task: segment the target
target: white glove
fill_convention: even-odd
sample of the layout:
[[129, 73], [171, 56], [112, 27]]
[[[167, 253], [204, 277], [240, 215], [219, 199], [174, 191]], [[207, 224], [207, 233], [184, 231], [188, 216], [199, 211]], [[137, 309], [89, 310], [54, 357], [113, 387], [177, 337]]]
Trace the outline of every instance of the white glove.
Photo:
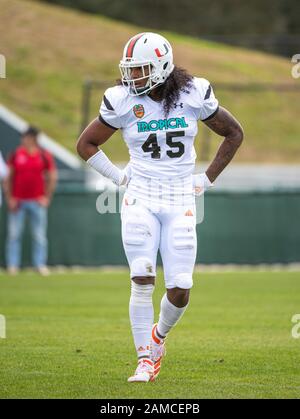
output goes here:
[[131, 170], [130, 163], [128, 163], [124, 169], [123, 168], [122, 172], [124, 175], [124, 177], [120, 185], [120, 186], [124, 186], [127, 187], [131, 178]]
[[208, 189], [214, 186], [207, 176], [206, 173], [199, 173], [201, 174], [197, 174], [193, 175], [193, 188], [196, 196], [200, 196], [201, 195]]

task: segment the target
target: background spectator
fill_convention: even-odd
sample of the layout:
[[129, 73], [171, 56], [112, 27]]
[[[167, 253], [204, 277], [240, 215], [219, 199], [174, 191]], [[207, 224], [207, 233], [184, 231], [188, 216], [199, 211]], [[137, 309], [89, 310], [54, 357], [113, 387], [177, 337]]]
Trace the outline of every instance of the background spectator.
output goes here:
[[30, 220], [31, 233], [33, 242], [32, 251], [32, 262], [34, 266], [40, 274], [45, 275], [50, 274], [46, 266], [47, 260], [47, 209], [50, 203], [55, 187], [57, 179], [57, 174], [54, 160], [50, 153], [39, 146], [38, 141], [38, 137], [39, 131], [33, 127], [29, 127], [23, 134], [21, 138], [21, 145], [12, 153], [8, 159], [9, 174], [5, 182], [5, 194], [9, 212], [8, 221], [8, 227], [6, 251], [6, 261], [8, 272], [13, 275], [18, 272], [21, 262], [21, 241], [24, 228], [26, 215], [28, 215]]

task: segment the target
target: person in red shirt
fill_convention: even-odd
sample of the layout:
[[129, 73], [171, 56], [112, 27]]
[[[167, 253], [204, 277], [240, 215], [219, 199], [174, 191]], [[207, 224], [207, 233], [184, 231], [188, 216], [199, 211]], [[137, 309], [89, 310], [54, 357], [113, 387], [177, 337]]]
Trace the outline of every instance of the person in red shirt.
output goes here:
[[21, 261], [21, 243], [24, 227], [26, 215], [29, 217], [32, 237], [33, 241], [32, 252], [32, 259], [33, 265], [41, 275], [47, 275], [49, 272], [46, 266], [47, 258], [47, 209], [50, 204], [53, 193], [55, 189], [57, 178], [57, 173], [54, 160], [51, 154], [39, 146], [38, 141], [39, 131], [33, 127], [29, 127], [22, 135], [21, 140], [21, 144], [9, 157], [7, 162], [9, 170], [9, 174], [5, 182], [4, 188], [7, 205], [9, 210], [6, 252], [7, 269], [10, 274], [16, 274], [19, 269]]

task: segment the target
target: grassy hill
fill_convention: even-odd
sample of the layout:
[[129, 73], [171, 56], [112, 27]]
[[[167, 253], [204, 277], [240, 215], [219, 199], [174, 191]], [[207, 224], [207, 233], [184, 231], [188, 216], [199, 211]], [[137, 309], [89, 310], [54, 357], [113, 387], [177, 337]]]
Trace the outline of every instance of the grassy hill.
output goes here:
[[[83, 81], [87, 78], [106, 81], [111, 85], [119, 75], [118, 64], [125, 41], [134, 34], [148, 29], [125, 24], [108, 19], [37, 2], [14, 0], [0, 0], [0, 52], [6, 56], [7, 64], [7, 78], [0, 80], [0, 102], [43, 130], [74, 152], [80, 124], [81, 101]], [[241, 121], [244, 126], [246, 134], [245, 142], [238, 155], [236, 161], [259, 162], [300, 162], [299, 129], [298, 117], [300, 113], [299, 91], [286, 93], [226, 91], [216, 88], [216, 93], [222, 105], [229, 108]], [[176, 63], [186, 68], [193, 74], [207, 78], [213, 83], [293, 83], [298, 87], [300, 82], [291, 77], [291, 62], [285, 59], [261, 53], [166, 33], [173, 45]], [[115, 160], [127, 160], [127, 151], [118, 132], [107, 144], [105, 148]], [[94, 91], [91, 109], [92, 116], [97, 116], [99, 104], [103, 91]], [[210, 157], [215, 152], [219, 139], [213, 136]], [[199, 159], [201, 152], [201, 133], [196, 144]]]

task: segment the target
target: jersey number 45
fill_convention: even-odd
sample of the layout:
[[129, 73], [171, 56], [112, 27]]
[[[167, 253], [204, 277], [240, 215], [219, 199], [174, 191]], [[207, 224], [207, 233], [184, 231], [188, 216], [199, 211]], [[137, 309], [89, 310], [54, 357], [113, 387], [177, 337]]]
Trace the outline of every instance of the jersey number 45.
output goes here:
[[[166, 154], [171, 158], [175, 158], [180, 157], [184, 154], [185, 148], [183, 143], [179, 141], [175, 141], [172, 139], [179, 137], [185, 137], [185, 131], [177, 131], [175, 132], [166, 132], [166, 143], [171, 149], [171, 150], [167, 150]], [[149, 136], [145, 142], [142, 146], [143, 152], [151, 152], [151, 158], [156, 159], [160, 159], [161, 156], [160, 151], [161, 149], [157, 141], [157, 134], [149, 134]], [[175, 147], [177, 150], [173, 150]]]

